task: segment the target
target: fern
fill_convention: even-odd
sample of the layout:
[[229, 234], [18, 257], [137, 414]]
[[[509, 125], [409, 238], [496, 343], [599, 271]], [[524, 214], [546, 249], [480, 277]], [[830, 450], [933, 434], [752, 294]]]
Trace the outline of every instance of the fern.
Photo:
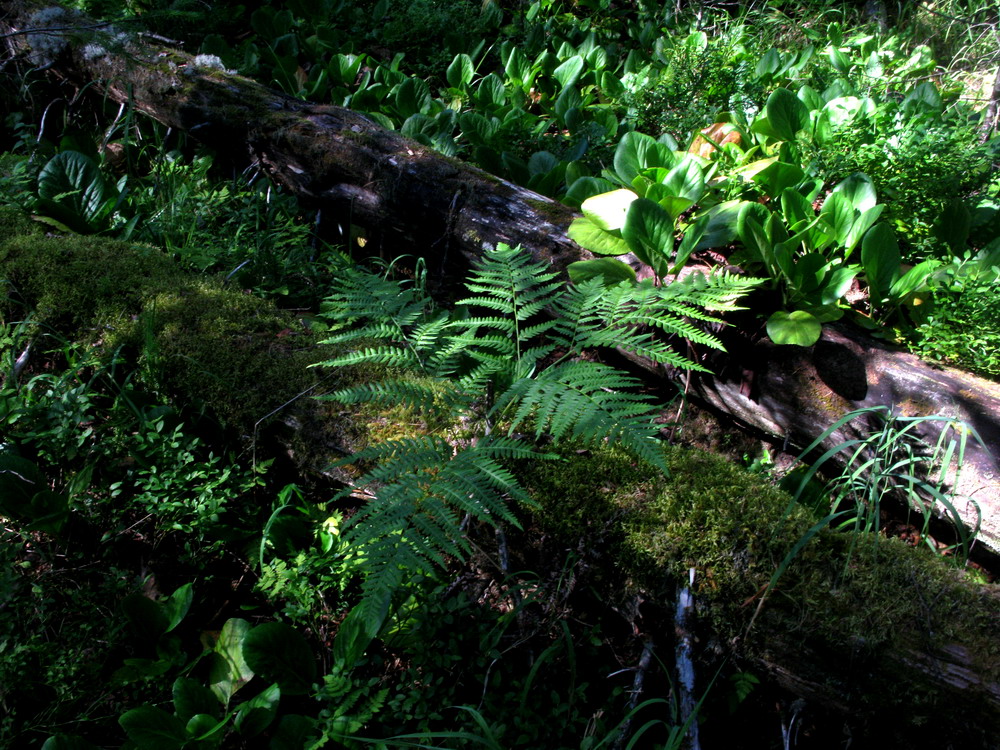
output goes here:
[[638, 457], [665, 473], [669, 471], [654, 437], [658, 431], [650, 418], [657, 411], [656, 404], [647, 396], [625, 390], [639, 386], [637, 380], [615, 368], [595, 362], [568, 362], [547, 369], [536, 378], [523, 378], [517, 382], [497, 400], [496, 409], [501, 410], [517, 405], [511, 420], [510, 432], [530, 418], [534, 419], [536, 438], [548, 433], [557, 440], [567, 436], [586, 442], [597, 443], [605, 440], [618, 443]]
[[[656, 403], [640, 391], [637, 379], [608, 365], [579, 359], [586, 351], [602, 347], [622, 349], [680, 368], [703, 369], [674, 351], [663, 335], [679, 336], [710, 347], [721, 348], [720, 341], [694, 323], [719, 323], [710, 313], [730, 309], [756, 282], [723, 274], [697, 278], [664, 288], [648, 283], [605, 287], [596, 279], [567, 289], [546, 267], [517, 250], [502, 245], [482, 258], [467, 283], [468, 294], [453, 312], [434, 311], [415, 289], [355, 269], [347, 273], [321, 313], [338, 328], [328, 343], [357, 347], [323, 364], [333, 366], [372, 363], [420, 373], [420, 380], [391, 378], [342, 389], [325, 397], [342, 402], [406, 406], [453, 422], [487, 424], [485, 432], [456, 446], [440, 435], [375, 444], [341, 462], [370, 467], [342, 497], [364, 490], [369, 500], [350, 520], [343, 535], [346, 547], [366, 560], [362, 607], [375, 623], [387, 598], [416, 571], [428, 572], [469, 551], [460, 526], [466, 515], [490, 524], [517, 523], [508, 503], [529, 499], [503, 464], [507, 459], [547, 457], [513, 436], [518, 429], [530, 424], [536, 436], [592, 442], [615, 441], [658, 470], [668, 472], [657, 442]], [[503, 424], [506, 434], [491, 428]]]
[[[517, 521], [508, 505], [508, 498], [530, 505], [530, 498], [500, 461], [516, 458], [540, 458], [544, 455], [510, 438], [485, 436], [467, 448], [457, 449], [442, 438], [430, 436], [387, 442], [370, 447], [339, 463], [373, 461], [375, 466], [355, 483], [355, 488], [371, 489], [374, 498], [351, 518], [344, 531], [345, 545], [365, 556], [366, 577], [362, 585], [366, 601], [374, 610], [387, 593], [396, 590], [407, 576], [419, 571], [427, 572], [444, 565], [446, 556], [461, 557], [467, 552], [467, 545], [458, 530], [464, 515], [495, 525], [503, 521], [516, 525]], [[344, 490], [340, 497], [346, 497], [353, 490]]]

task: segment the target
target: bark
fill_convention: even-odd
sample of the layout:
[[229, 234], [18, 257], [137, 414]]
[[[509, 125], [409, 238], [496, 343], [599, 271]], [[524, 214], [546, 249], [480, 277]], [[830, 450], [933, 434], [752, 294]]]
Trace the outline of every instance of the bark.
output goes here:
[[[565, 235], [575, 213], [565, 206], [385, 130], [357, 112], [297, 100], [221, 70], [196, 65], [191, 55], [131, 40], [124, 44], [115, 30], [95, 27], [79, 13], [54, 19], [60, 31], [40, 32], [38, 27], [52, 28], [53, 21], [39, 22], [38, 10], [54, 6], [31, 0], [0, 0], [0, 29], [10, 45], [67, 81], [91, 88], [224, 151], [248, 150], [276, 181], [294, 193], [377, 231], [390, 244], [428, 256], [439, 280], [461, 272], [467, 261], [499, 242], [517, 245], [558, 269], [589, 255]], [[845, 327], [828, 326], [821, 341], [814, 348], [781, 347], [744, 335], [730, 337], [729, 356], [710, 362], [718, 377], [696, 379], [693, 392], [715, 408], [788, 445], [803, 447], [849, 409], [876, 404], [891, 405], [907, 416], [943, 414], [967, 420], [981, 435], [985, 445], [971, 444], [958, 492], [969, 496], [960, 507], [967, 525], [975, 529], [982, 515], [980, 542], [993, 551], [1000, 551], [1000, 467], [994, 446], [1000, 445], [1000, 390], [997, 385], [961, 372], [928, 364]], [[864, 434], [867, 425], [857, 424], [842, 431], [825, 445]]]
[[[885, 405], [904, 417], [941, 416], [962, 420], [974, 429], [980, 440], [970, 437], [961, 474], [951, 476], [957, 509], [969, 528], [981, 527], [978, 543], [992, 551], [983, 553], [990, 557], [1000, 548], [1000, 473], [996, 448], [1000, 443], [1000, 384], [951, 368], [927, 362], [873, 338], [850, 326], [827, 325], [819, 342], [812, 347], [778, 346], [763, 336], [754, 340], [745, 335], [727, 337], [727, 354], [715, 357], [709, 364], [716, 376], [695, 378], [691, 390], [704, 401], [748, 427], [792, 446], [805, 447], [844, 414], [855, 409]], [[863, 440], [876, 425], [871, 419], [858, 418], [835, 433], [821, 446], [822, 451], [850, 440]], [[941, 433], [942, 421], [920, 423], [916, 433], [933, 446]]]

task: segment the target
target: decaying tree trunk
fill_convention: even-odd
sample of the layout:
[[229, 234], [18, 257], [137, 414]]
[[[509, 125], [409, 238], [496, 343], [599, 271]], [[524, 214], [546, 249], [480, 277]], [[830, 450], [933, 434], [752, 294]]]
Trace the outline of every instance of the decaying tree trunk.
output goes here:
[[[35, 0], [0, 0], [0, 33], [6, 33], [8, 44], [67, 81], [83, 86], [103, 81], [95, 90], [222, 150], [248, 150], [278, 182], [296, 194], [340, 212], [353, 223], [372, 228], [393, 243], [434, 259], [440, 277], [499, 242], [517, 245], [559, 269], [589, 255], [565, 235], [575, 213], [565, 206], [429, 149], [381, 127], [357, 112], [295, 100], [213, 66], [199, 65], [190, 55], [128, 39], [111, 28], [92, 28], [90, 19]], [[959, 507], [969, 527], [981, 524], [980, 543], [1000, 552], [1000, 467], [995, 446], [1000, 445], [1000, 389], [971, 375], [930, 365], [846, 328], [829, 327], [816, 347], [778, 346], [733, 336], [729, 357], [712, 362], [718, 377], [696, 381], [694, 392], [716, 408], [790, 445], [805, 446], [850, 408], [886, 404], [909, 416], [942, 414], [967, 420], [982, 436], [986, 447], [971, 443], [959, 491], [969, 497]], [[867, 426], [857, 423], [833, 439], [862, 435]]]

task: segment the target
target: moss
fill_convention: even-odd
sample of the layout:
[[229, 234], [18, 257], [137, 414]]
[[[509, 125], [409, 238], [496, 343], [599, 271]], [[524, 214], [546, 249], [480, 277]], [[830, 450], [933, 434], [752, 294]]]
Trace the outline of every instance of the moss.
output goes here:
[[171, 258], [155, 248], [93, 237], [20, 236], [0, 245], [0, 254], [10, 290], [1, 307], [4, 316], [29, 316], [39, 325], [79, 344], [97, 346], [137, 367], [146, 383], [172, 402], [211, 410], [223, 423], [243, 434], [251, 434], [257, 421], [314, 383], [317, 375], [306, 366], [324, 357], [315, 348], [315, 341], [292, 316], [262, 300], [179, 270]]
[[140, 364], [158, 390], [187, 404], [205, 404], [225, 423], [250, 435], [257, 422], [313, 384], [316, 378], [307, 368], [316, 358], [313, 339], [294, 318], [265, 301], [207, 280], [190, 280], [149, 297], [142, 312], [124, 338], [141, 352]]
[[153, 247], [93, 237], [22, 235], [0, 244], [0, 257], [9, 285], [7, 298], [0, 303], [0, 311], [6, 317], [31, 315], [35, 321], [67, 336], [92, 342], [99, 341], [106, 332], [126, 323], [142, 309], [144, 301], [152, 291], [169, 286], [178, 273], [169, 257]]
[[558, 225], [567, 224], [572, 218], [572, 213], [568, 210], [566, 206], [555, 201], [551, 201], [531, 199], [526, 199], [525, 203], [539, 215], [554, 225]]
[[[562, 451], [563, 460], [523, 468], [521, 475], [540, 505], [532, 520], [562, 544], [580, 549], [604, 549], [610, 558], [611, 597], [638, 590], [662, 604], [669, 604], [690, 566], [697, 568], [696, 589], [701, 630], [720, 643], [739, 643], [741, 653], [764, 663], [793, 663], [803, 677], [843, 700], [862, 722], [874, 720], [880, 710], [899, 711], [898, 716], [931, 715], [937, 703], [955, 699], [895, 685], [922, 658], [957, 649], [973, 658], [976, 674], [988, 680], [1000, 679], [1000, 645], [994, 635], [1000, 612], [996, 587], [977, 584], [943, 560], [894, 540], [822, 531], [800, 550], [765, 601], [754, 627], [749, 627], [773, 573], [816, 520], [798, 508], [789, 513], [789, 496], [715, 455], [675, 448], [665, 449], [671, 476], [653, 479], [625, 453], [609, 448], [593, 452]], [[972, 691], [960, 699], [972, 715], [990, 704]]]
[[42, 233], [41, 227], [30, 219], [28, 215], [13, 206], [0, 206], [0, 238], [7, 239], [22, 236], [38, 235]]

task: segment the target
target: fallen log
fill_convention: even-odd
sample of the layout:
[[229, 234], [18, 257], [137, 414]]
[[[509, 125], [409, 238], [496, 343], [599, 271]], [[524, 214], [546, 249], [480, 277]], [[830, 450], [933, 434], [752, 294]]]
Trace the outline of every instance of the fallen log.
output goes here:
[[[560, 270], [573, 261], [590, 256], [565, 235], [575, 213], [563, 205], [418, 144], [351, 110], [299, 101], [226, 71], [213, 61], [142, 42], [55, 5], [34, 0], [0, 1], [0, 29], [10, 46], [68, 82], [84, 87], [101, 80], [100, 93], [187, 133], [222, 151], [247, 151], [279, 184], [378, 233], [395, 247], [406, 247], [435, 261], [438, 279], [460, 273], [468, 261], [499, 242], [517, 245]], [[693, 392], [715, 408], [788, 445], [804, 447], [848, 410], [876, 403], [896, 407], [905, 415], [945, 415], [966, 420], [978, 430], [986, 445], [970, 444], [958, 494], [968, 497], [959, 506], [967, 527], [980, 529], [981, 544], [1000, 552], [1000, 462], [995, 446], [1000, 444], [1000, 392], [994, 383], [921, 361], [850, 329], [829, 327], [815, 347], [779, 346], [730, 335], [729, 356], [710, 362], [718, 377], [696, 379]], [[854, 424], [829, 439], [823, 448], [864, 433], [866, 425]], [[935, 439], [933, 428], [927, 428], [926, 439]]]
[[[997, 587], [975, 584], [940, 560], [884, 537], [852, 549], [847, 535], [825, 530], [798, 554], [776, 585], [770, 580], [776, 567], [815, 521], [802, 509], [786, 514], [788, 496], [717, 455], [668, 446], [669, 479], [642, 472], [628, 455], [609, 446], [582, 452], [565, 446], [565, 462], [534, 461], [518, 468], [519, 479], [538, 501], [529, 539], [517, 538], [517, 570], [534, 569], [539, 548], [564, 565], [567, 549], [580, 551], [580, 575], [600, 566], [604, 602], [641, 595], [655, 607], [642, 628], [658, 643], [670, 643], [677, 635], [668, 613], [679, 582], [690, 581], [690, 568], [698, 569], [693, 589], [699, 635], [690, 646], [705, 663], [729, 654], [826, 715], [871, 739], [875, 730], [887, 732], [886, 748], [923, 738], [934, 746], [951, 742], [970, 747], [997, 748], [992, 728], [1000, 721], [1000, 654], [994, 640], [1000, 604]], [[170, 403], [204, 405], [240, 434], [281, 446], [297, 466], [324, 466], [361, 446], [376, 419], [324, 408], [330, 403], [296, 397], [352, 383], [349, 367], [332, 382], [305, 364], [325, 359], [308, 331], [298, 331], [291, 314], [204, 276], [187, 275], [156, 249], [96, 237], [41, 236], [39, 228], [9, 208], [1, 208], [0, 262], [21, 293], [17, 304], [44, 311], [40, 321], [70, 340], [129, 357], [115, 366], [136, 369], [144, 345], [163, 355], [151, 378]], [[284, 417], [266, 437], [256, 430], [268, 414]], [[707, 665], [694, 692], [702, 691], [714, 665]], [[262, 459], [280, 453], [261, 447]], [[914, 723], [933, 716], [927, 729]]]

